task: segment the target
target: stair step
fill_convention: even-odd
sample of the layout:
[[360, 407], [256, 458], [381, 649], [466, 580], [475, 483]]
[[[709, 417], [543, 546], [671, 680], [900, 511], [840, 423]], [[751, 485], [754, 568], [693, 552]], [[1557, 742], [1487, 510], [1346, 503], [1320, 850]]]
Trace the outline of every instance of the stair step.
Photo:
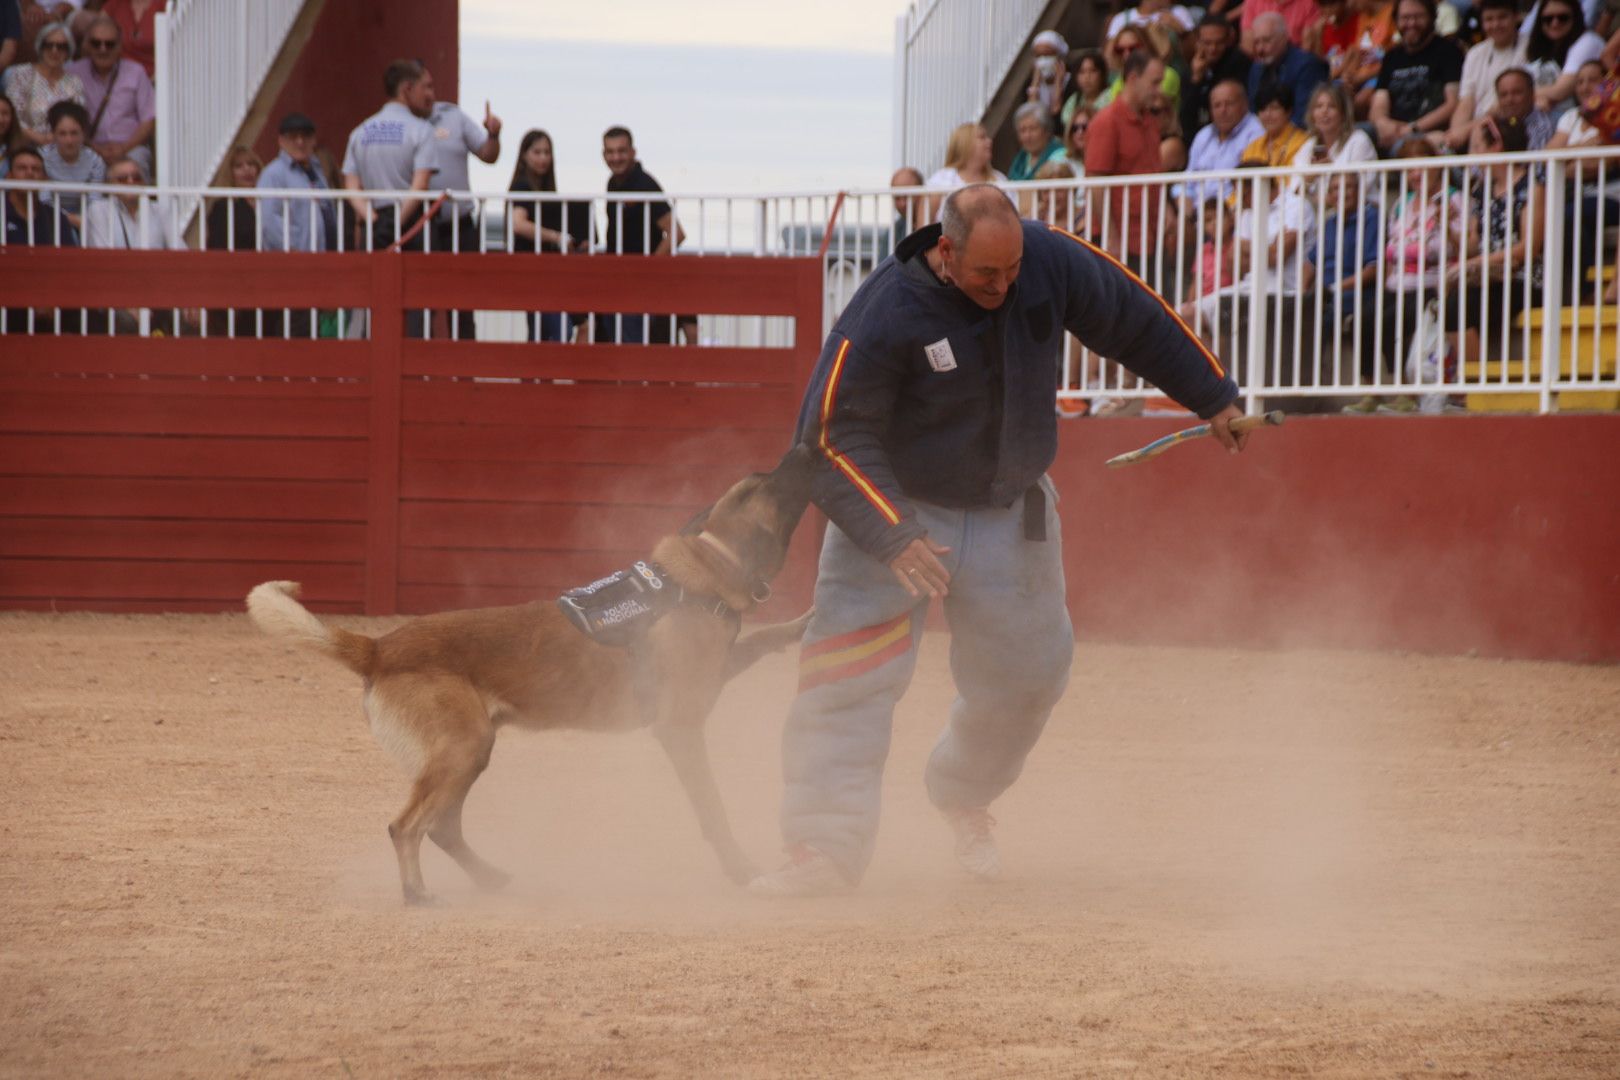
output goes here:
[[[1511, 382], [1540, 379], [1542, 370], [1540, 357], [1530, 360], [1494, 360], [1465, 364], [1466, 375], [1471, 379], [1483, 378], [1495, 381], [1504, 381]], [[1617, 369], [1616, 358], [1612, 355], [1601, 358], [1594, 376], [1592, 355], [1588, 352], [1577, 359], [1567, 355], [1562, 358], [1561, 371], [1562, 377], [1569, 379], [1614, 378]]]
[[[1465, 396], [1467, 410], [1475, 412], [1537, 412], [1540, 408], [1540, 396], [1536, 393], [1470, 393]], [[1560, 412], [1585, 411], [1620, 411], [1620, 391], [1606, 390], [1602, 391], [1566, 391], [1554, 394], [1553, 398]]]
[[[1566, 329], [1575, 326], [1578, 313], [1582, 334], [1589, 334], [1601, 318], [1601, 335], [1604, 340], [1611, 339], [1620, 327], [1620, 307], [1609, 305], [1585, 305], [1576, 307], [1565, 306], [1561, 310], [1561, 325]], [[1521, 312], [1515, 322], [1516, 327], [1528, 326], [1534, 329], [1540, 329], [1544, 323], [1544, 310], [1540, 308], [1531, 308]]]

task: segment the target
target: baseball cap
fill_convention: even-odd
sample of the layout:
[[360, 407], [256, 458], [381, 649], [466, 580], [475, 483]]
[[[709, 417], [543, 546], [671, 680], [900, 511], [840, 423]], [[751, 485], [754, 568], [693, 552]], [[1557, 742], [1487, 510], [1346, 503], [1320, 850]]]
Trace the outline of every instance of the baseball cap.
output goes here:
[[279, 126], [279, 133], [283, 134], [298, 133], [313, 133], [317, 130], [315, 124], [304, 114], [300, 112], [292, 112], [285, 115], [282, 119]]

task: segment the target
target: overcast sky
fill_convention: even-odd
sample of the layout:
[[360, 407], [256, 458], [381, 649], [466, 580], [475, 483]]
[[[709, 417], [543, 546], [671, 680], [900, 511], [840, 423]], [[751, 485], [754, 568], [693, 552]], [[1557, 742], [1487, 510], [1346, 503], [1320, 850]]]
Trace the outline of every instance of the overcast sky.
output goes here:
[[632, 129], [641, 161], [666, 189], [688, 193], [823, 189], [883, 184], [890, 174], [892, 67], [895, 21], [907, 0], [707, 0], [699, 6], [656, 0], [461, 0], [460, 105], [480, 119], [486, 98], [504, 123], [501, 159], [492, 167], [474, 162], [472, 185], [479, 190], [506, 190], [522, 135], [531, 126], [548, 130], [555, 146], [560, 190], [600, 192], [608, 175], [600, 156], [600, 132], [616, 123]]

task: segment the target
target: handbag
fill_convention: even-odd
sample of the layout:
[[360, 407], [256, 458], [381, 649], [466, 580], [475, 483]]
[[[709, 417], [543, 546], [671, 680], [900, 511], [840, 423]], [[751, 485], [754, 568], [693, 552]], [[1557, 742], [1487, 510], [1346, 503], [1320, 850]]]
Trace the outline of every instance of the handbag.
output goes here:
[[[1444, 331], [1439, 318], [1437, 300], [1429, 299], [1419, 316], [1418, 323], [1407, 351], [1405, 374], [1408, 381], [1419, 384], [1454, 383], [1457, 372], [1456, 355], [1449, 338]], [[1436, 415], [1445, 411], [1448, 395], [1443, 391], [1422, 393], [1419, 398], [1419, 412]]]

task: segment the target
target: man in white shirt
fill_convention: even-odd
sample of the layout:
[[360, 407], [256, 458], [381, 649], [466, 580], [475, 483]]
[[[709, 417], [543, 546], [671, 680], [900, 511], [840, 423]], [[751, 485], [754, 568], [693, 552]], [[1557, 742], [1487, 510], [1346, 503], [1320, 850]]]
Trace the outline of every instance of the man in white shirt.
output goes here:
[[[1198, 131], [1189, 150], [1187, 173], [1236, 169], [1246, 146], [1264, 134], [1260, 120], [1249, 110], [1245, 86], [1234, 78], [1219, 82], [1209, 93], [1211, 122]], [[1218, 194], [1223, 195], [1231, 190], [1230, 180], [1181, 183], [1172, 188], [1172, 195], [1196, 204]]]
[[1495, 80], [1502, 72], [1525, 64], [1525, 41], [1519, 34], [1516, 0], [1483, 0], [1480, 17], [1485, 39], [1470, 48], [1465, 56], [1457, 106], [1453, 113], [1445, 139], [1446, 146], [1454, 151], [1466, 150], [1477, 121], [1491, 112], [1496, 104]]

